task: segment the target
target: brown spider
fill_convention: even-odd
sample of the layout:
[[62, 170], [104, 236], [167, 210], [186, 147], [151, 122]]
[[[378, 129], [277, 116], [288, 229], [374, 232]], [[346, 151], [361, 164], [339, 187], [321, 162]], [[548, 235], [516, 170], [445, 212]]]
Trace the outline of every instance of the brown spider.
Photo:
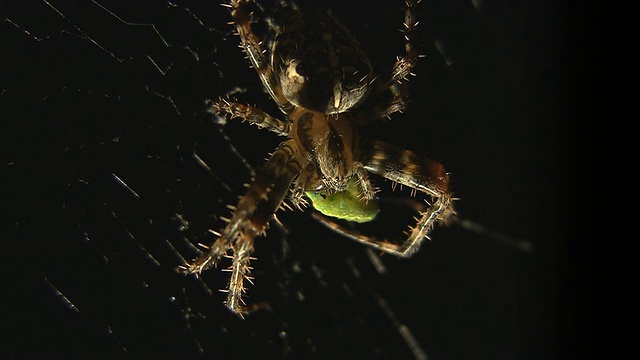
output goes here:
[[[410, 228], [407, 239], [400, 245], [347, 231], [321, 214], [316, 217], [341, 234], [382, 251], [406, 258], [415, 253], [436, 222], [453, 218], [452, 198], [448, 188], [448, 175], [443, 166], [437, 162], [396, 146], [358, 136], [358, 129], [404, 108], [407, 102], [406, 79], [419, 56], [411, 43], [411, 36], [416, 24], [414, 9], [416, 1], [406, 0], [404, 27], [406, 53], [397, 60], [390, 73], [382, 77], [374, 77], [370, 61], [358, 42], [344, 25], [327, 12], [316, 12], [303, 15], [296, 5], [288, 3], [284, 6], [290, 21], [282, 26], [271, 25], [276, 33], [273, 39], [264, 45], [252, 31], [246, 7], [252, 0], [232, 0], [223, 6], [229, 7], [243, 49], [259, 76], [265, 89], [286, 116], [283, 121], [255, 107], [221, 99], [212, 103], [211, 111], [249, 122], [287, 138], [278, 147], [250, 185], [247, 192], [240, 200], [217, 239], [206, 251], [191, 263], [180, 268], [183, 273], [198, 275], [214, 265], [230, 251], [232, 260], [226, 305], [240, 316], [247, 311], [241, 298], [245, 290], [244, 280], [248, 279], [254, 238], [265, 233], [267, 224], [281, 206], [288, 192], [292, 203], [299, 208], [306, 204], [305, 196], [312, 199], [314, 207], [328, 215], [355, 221], [370, 221], [377, 210], [369, 209], [376, 192], [368, 177], [369, 172], [424, 193], [433, 199], [432, 204], [419, 213], [416, 224]], [[356, 214], [354, 218], [333, 214], [329, 200], [347, 204], [346, 213]]]

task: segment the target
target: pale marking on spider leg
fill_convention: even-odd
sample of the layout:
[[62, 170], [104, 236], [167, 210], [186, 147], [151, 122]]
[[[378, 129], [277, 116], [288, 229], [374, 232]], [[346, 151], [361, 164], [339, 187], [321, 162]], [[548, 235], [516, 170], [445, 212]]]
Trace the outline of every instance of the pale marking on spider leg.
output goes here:
[[209, 111], [222, 115], [227, 114], [233, 118], [239, 118], [250, 123], [251, 124], [270, 131], [280, 136], [288, 136], [291, 130], [291, 123], [288, 121], [284, 121], [274, 117], [254, 106], [242, 104], [230, 99], [221, 98], [217, 101], [211, 102], [211, 106]]
[[227, 307], [237, 314], [242, 318], [245, 311], [242, 296], [246, 291], [244, 285], [244, 281], [249, 273], [249, 260], [250, 256], [253, 251], [253, 238], [255, 235], [240, 234], [233, 248], [234, 255], [231, 268], [230, 269], [231, 275], [228, 290], [228, 294], [226, 303]]
[[411, 187], [428, 194], [432, 196], [438, 197], [448, 193], [448, 175], [442, 165], [437, 162], [424, 157], [418, 156], [414, 153], [396, 146], [378, 141], [364, 141], [362, 147], [367, 156], [363, 161], [367, 170], [403, 185]]
[[252, 66], [256, 69], [264, 88], [275, 102], [284, 110], [289, 106], [289, 102], [283, 97], [276, 84], [272, 76], [272, 71], [265, 56], [266, 51], [262, 48], [262, 44], [257, 37], [252, 31], [251, 23], [243, 8], [250, 1], [232, 0], [229, 5], [235, 27], [241, 41], [241, 47], [249, 59]]
[[354, 163], [355, 170], [354, 170], [358, 180], [357, 184], [360, 186], [361, 190], [360, 199], [364, 201], [365, 203], [371, 200], [375, 197], [376, 191], [367, 175], [366, 170], [362, 164], [358, 162]]
[[404, 26], [403, 30], [405, 41], [405, 55], [397, 61], [392, 70], [392, 82], [399, 82], [406, 79], [415, 65], [418, 56], [417, 52], [413, 46], [411, 40], [411, 36], [418, 23], [415, 18], [415, 10], [414, 12], [415, 1], [411, 0], [407, 0], [405, 3], [405, 17], [403, 25]]
[[212, 266], [222, 257], [226, 255], [229, 249], [233, 252], [232, 275], [227, 302], [227, 306], [242, 317], [241, 297], [245, 290], [243, 283], [250, 269], [248, 264], [253, 246], [253, 239], [258, 236], [264, 234], [266, 225], [280, 205], [292, 182], [301, 170], [297, 157], [297, 149], [293, 140], [287, 140], [279, 146], [251, 184], [246, 194], [241, 198], [226, 227], [222, 230], [221, 235], [207, 251], [188, 265], [180, 268], [183, 273], [197, 275]]
[[438, 220], [447, 220], [449, 216], [453, 211], [451, 207], [449, 195], [444, 195], [438, 198], [437, 198], [433, 205], [422, 213], [421, 212], [421, 217], [416, 226], [412, 228], [409, 238], [405, 242], [399, 249], [400, 253], [397, 255], [404, 257], [410, 257], [416, 252], [417, 252], [425, 238], [431, 240], [428, 236], [433, 227]]

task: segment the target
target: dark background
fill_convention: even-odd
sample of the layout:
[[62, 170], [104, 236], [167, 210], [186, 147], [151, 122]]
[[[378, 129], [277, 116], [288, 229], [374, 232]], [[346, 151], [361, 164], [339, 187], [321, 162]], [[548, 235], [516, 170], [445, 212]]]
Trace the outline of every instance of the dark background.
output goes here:
[[[586, 200], [589, 177], [582, 175], [594, 153], [586, 124], [595, 116], [596, 60], [598, 31], [588, 26], [593, 14], [588, 3], [547, 1], [476, 1], [422, 1], [418, 7], [420, 23], [414, 40], [424, 55], [411, 82], [411, 106], [379, 127], [379, 138], [437, 158], [450, 170], [460, 215], [513, 238], [531, 241], [536, 249], [529, 255], [462, 227], [438, 228], [416, 256], [406, 261], [382, 255], [387, 272], [378, 273], [363, 246], [344, 239], [312, 220], [308, 213], [284, 213], [279, 216], [288, 231], [276, 228], [256, 241], [255, 286], [250, 286], [248, 302], [268, 306], [242, 321], [222, 306], [227, 276], [213, 269], [199, 281], [176, 274], [175, 267], [196, 254], [189, 245], [214, 241], [208, 230], [222, 227], [217, 215], [228, 215], [225, 205], [236, 202], [251, 174], [240, 158], [256, 169], [281, 139], [237, 121], [224, 125], [204, 112], [204, 101], [231, 92], [242, 102], [251, 103], [279, 116], [230, 34], [229, 13], [215, 1], [98, 1], [63, 2], [2, 2], [0, 69], [2, 216], [2, 358], [379, 358], [410, 359], [416, 357], [399, 332], [404, 324], [430, 359], [550, 359], [583, 358], [604, 345], [602, 305], [594, 294], [603, 293], [606, 257], [585, 229], [598, 219], [590, 219]], [[325, 1], [326, 5], [355, 32], [379, 70], [388, 69], [404, 47], [399, 30], [403, 16], [402, 1]], [[373, 228], [409, 223], [387, 213]]]

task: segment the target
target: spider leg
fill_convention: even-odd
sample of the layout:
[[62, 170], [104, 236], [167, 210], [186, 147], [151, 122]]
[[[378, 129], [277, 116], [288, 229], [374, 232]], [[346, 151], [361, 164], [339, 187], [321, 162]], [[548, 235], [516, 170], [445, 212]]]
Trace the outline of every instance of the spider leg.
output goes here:
[[408, 238], [400, 245], [396, 245], [389, 242], [347, 232], [343, 232], [345, 236], [373, 247], [402, 257], [408, 257], [414, 254], [419, 248], [422, 242], [426, 238], [437, 221], [448, 223], [455, 215], [453, 208], [451, 194], [448, 189], [448, 174], [441, 164], [433, 160], [419, 156], [410, 151], [378, 141], [368, 141], [363, 141], [364, 157], [363, 161], [365, 169], [393, 181], [425, 193], [433, 198], [434, 202], [425, 210], [419, 212], [416, 225], [411, 228]]
[[267, 224], [281, 204], [292, 182], [302, 169], [301, 162], [294, 140], [287, 140], [279, 146], [258, 174], [246, 193], [240, 200], [232, 216], [218, 238], [210, 248], [191, 263], [181, 267], [181, 271], [186, 274], [193, 274], [197, 276], [217, 263], [231, 248], [233, 255], [233, 260], [230, 268], [231, 278], [228, 288], [227, 305], [231, 310], [238, 314], [242, 314], [245, 310], [241, 304], [241, 296], [245, 291], [244, 280], [248, 278], [250, 270], [249, 264], [250, 256], [253, 251], [253, 239], [265, 233]]
[[240, 46], [247, 56], [251, 64], [256, 70], [262, 82], [265, 89], [271, 97], [285, 113], [290, 110], [292, 106], [289, 102], [283, 95], [273, 75], [273, 71], [270, 65], [266, 50], [263, 46], [263, 44], [252, 31], [251, 22], [244, 8], [254, 0], [232, 0], [227, 4], [223, 4], [223, 6], [230, 8], [233, 22], [236, 27], [237, 33], [240, 37]]
[[361, 152], [362, 162], [366, 170], [379, 175], [403, 185], [420, 191], [437, 198], [450, 195], [448, 189], [448, 174], [442, 165], [436, 161], [418, 155], [413, 152], [394, 145], [375, 140], [362, 139], [361, 144]]
[[405, 43], [405, 55], [397, 60], [392, 69], [391, 77], [386, 86], [390, 86], [394, 83], [402, 82], [404, 80], [410, 75], [419, 55], [416, 49], [413, 47], [411, 39], [412, 34], [415, 28], [418, 23], [416, 19], [414, 6], [416, 5], [416, 0], [405, 0], [405, 15], [402, 32], [404, 33]]
[[227, 291], [227, 295], [226, 306], [241, 317], [246, 313], [246, 306], [242, 299], [242, 295], [246, 293], [244, 282], [246, 278], [250, 283], [252, 279], [249, 275], [251, 269], [250, 264], [251, 255], [254, 249], [253, 244], [253, 239], [255, 235], [242, 233], [237, 239], [233, 247], [232, 265], [228, 270], [231, 274]]
[[342, 236], [384, 252], [392, 254], [401, 257], [409, 257], [416, 253], [420, 247], [424, 238], [427, 236], [436, 220], [438, 220], [438, 213], [446, 212], [445, 199], [441, 198], [439, 203], [435, 203], [425, 211], [420, 213], [421, 217], [415, 227], [412, 227], [408, 238], [400, 245], [385, 240], [381, 240], [371, 236], [363, 235], [355, 231], [347, 229], [342, 225], [317, 211], [312, 212], [312, 217], [328, 228]]
[[358, 178], [358, 183], [361, 189], [361, 193], [360, 197], [363, 201], [367, 202], [372, 199], [373, 199], [376, 193], [376, 189], [373, 186], [366, 173], [366, 169], [364, 168], [363, 164], [358, 162], [354, 163], [355, 173]]
[[296, 179], [291, 190], [289, 200], [298, 210], [302, 210], [309, 205], [308, 201], [305, 197], [306, 187], [310, 184], [314, 182], [319, 181], [317, 173], [316, 166], [311, 162], [306, 165], [306, 167]]
[[397, 59], [390, 73], [380, 78], [375, 80], [372, 92], [366, 102], [360, 107], [362, 115], [361, 119], [376, 119], [385, 118], [396, 112], [402, 112], [406, 106], [409, 100], [407, 76], [412, 75], [411, 72], [415, 65], [419, 56], [417, 51], [412, 44], [412, 35], [416, 27], [417, 23], [415, 12], [415, 6], [418, 1], [412, 0], [405, 0], [405, 14], [402, 32], [403, 32], [405, 41], [405, 54]]
[[210, 102], [210, 107], [209, 111], [218, 114], [228, 114], [232, 118], [239, 118], [261, 128], [263, 128], [273, 132], [281, 136], [288, 136], [291, 129], [291, 122], [281, 120], [272, 116], [260, 109], [256, 107], [239, 103], [221, 97], [219, 100]]

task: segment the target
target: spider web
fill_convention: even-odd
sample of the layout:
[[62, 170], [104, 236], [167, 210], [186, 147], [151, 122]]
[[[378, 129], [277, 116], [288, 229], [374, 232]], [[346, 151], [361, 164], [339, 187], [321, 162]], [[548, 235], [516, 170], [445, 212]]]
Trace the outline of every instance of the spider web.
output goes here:
[[[195, 244], [213, 242], [209, 229], [219, 229], [227, 210], [279, 139], [263, 131], [233, 122], [225, 124], [205, 112], [205, 100], [228, 94], [278, 115], [237, 46], [237, 38], [230, 34], [228, 11], [215, 1], [154, 1], [134, 2], [89, 0], [69, 5], [60, 0], [12, 3], [2, 25], [2, 38], [7, 40], [1, 65], [12, 74], [2, 85], [1, 99], [8, 118], [2, 125], [7, 156], [2, 172], [9, 180], [7, 203], [13, 205], [6, 229], [10, 229], [9, 274], [14, 274], [6, 286], [3, 309], [11, 313], [8, 355], [22, 357], [87, 357], [348, 358], [352, 357], [438, 359], [550, 358], [558, 354], [552, 344], [557, 334], [557, 267], [543, 267], [559, 256], [550, 241], [556, 238], [555, 187], [522, 163], [553, 171], [556, 139], [551, 137], [549, 148], [539, 149], [537, 139], [554, 127], [550, 120], [533, 128], [523, 103], [523, 33], [523, 2], [421, 2], [418, 42], [427, 56], [416, 69], [418, 77], [411, 80], [413, 102], [407, 112], [381, 125], [380, 139], [437, 156], [452, 172], [461, 214], [489, 227], [535, 241], [541, 251], [528, 256], [481, 235], [456, 227], [437, 229], [418, 255], [406, 261], [380, 255], [327, 230], [304, 213], [281, 213], [282, 228], [272, 226], [267, 237], [257, 239], [252, 285], [245, 300], [265, 307], [242, 321], [223, 307], [226, 273], [211, 269], [200, 279], [182, 277], [174, 268], [196, 255]], [[403, 48], [400, 34], [402, 3], [365, 7], [333, 1], [326, 5], [353, 30], [380, 69], [389, 68]], [[379, 228], [409, 222], [387, 215]], [[552, 212], [541, 221], [540, 212]]]

